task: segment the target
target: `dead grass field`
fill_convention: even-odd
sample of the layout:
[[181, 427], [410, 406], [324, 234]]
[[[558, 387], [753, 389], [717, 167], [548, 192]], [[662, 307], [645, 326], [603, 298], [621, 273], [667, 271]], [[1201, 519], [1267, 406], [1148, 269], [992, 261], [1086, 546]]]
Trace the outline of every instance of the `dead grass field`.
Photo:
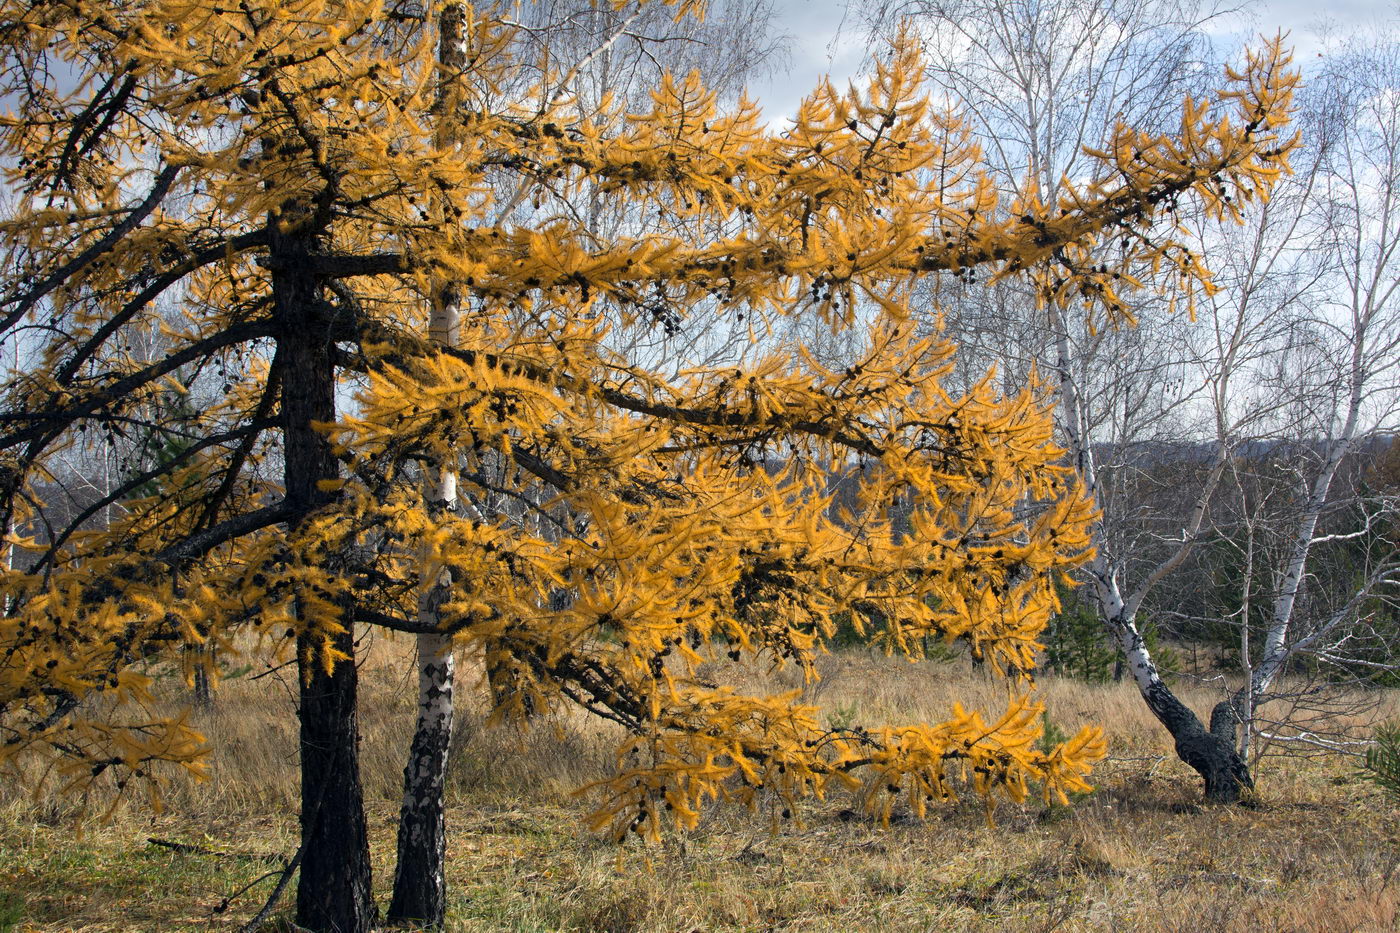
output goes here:
[[[1038, 691], [1052, 721], [1067, 732], [1097, 721], [1109, 731], [1113, 757], [1096, 771], [1097, 792], [1065, 807], [999, 805], [990, 826], [980, 801], [968, 798], [921, 823], [899, 820], [886, 830], [856, 815], [839, 797], [810, 807], [799, 824], [736, 808], [712, 808], [697, 830], [653, 848], [613, 845], [581, 828], [588, 801], [571, 793], [608, 767], [612, 733], [580, 717], [553, 718], [523, 736], [485, 729], [476, 714], [466, 714], [454, 758], [450, 798], [450, 927], [468, 931], [939, 931], [943, 930], [1356, 931], [1400, 929], [1400, 807], [1354, 775], [1352, 762], [1269, 761], [1260, 772], [1260, 803], [1256, 808], [1200, 806], [1198, 779], [1169, 756], [1166, 739], [1128, 685], [1095, 686], [1044, 677]], [[261, 905], [273, 880], [251, 884], [296, 850], [296, 805], [293, 685], [289, 675], [229, 680], [200, 722], [215, 747], [209, 783], [171, 785], [163, 814], [124, 804], [108, 821], [76, 821], [72, 802], [0, 788], [0, 931], [140, 931], [238, 929]], [[1006, 686], [959, 665], [917, 664], [853, 652], [825, 659], [823, 680], [806, 693], [831, 716], [862, 723], [937, 717], [956, 699], [998, 709]], [[363, 666], [364, 769], [378, 884], [388, 895], [400, 770], [411, 727], [413, 683], [406, 644], [380, 641]], [[747, 677], [798, 687], [790, 672]], [[148, 843], [151, 837], [199, 847], [187, 853]], [[1187, 689], [1188, 700], [1204, 710], [1215, 694]]]

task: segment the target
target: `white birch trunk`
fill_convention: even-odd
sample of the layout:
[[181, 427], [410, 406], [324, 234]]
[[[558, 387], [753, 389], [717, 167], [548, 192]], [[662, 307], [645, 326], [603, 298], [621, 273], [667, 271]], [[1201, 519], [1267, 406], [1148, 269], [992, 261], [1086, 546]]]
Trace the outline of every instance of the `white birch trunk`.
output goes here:
[[[455, 709], [454, 704], [455, 657], [451, 635], [429, 633], [417, 635], [418, 709], [413, 740], [404, 772], [404, 789], [398, 833], [395, 883], [387, 920], [392, 923], [411, 921], [430, 927], [439, 927], [445, 922], [446, 902], [444, 788]], [[429, 323], [430, 340], [448, 347], [457, 343], [460, 320], [459, 296], [449, 283], [442, 284], [433, 297]], [[462, 68], [465, 58], [463, 29], [465, 12], [461, 4], [449, 4], [440, 13], [439, 64], [447, 74]], [[457, 507], [457, 478], [452, 465], [443, 462], [428, 476], [425, 497], [431, 510], [443, 515]], [[426, 630], [441, 626], [440, 607], [452, 582], [447, 568], [442, 568], [424, 583], [417, 619]], [[444, 143], [450, 140], [451, 116], [440, 112], [438, 132]], [[440, 109], [445, 108], [446, 94], [439, 94]]]
[[[414, 735], [404, 773], [404, 790], [399, 824], [395, 884], [388, 916], [389, 922], [414, 921], [436, 928], [444, 923], [446, 904], [444, 788], [454, 716], [455, 655], [452, 635], [427, 633], [417, 635], [418, 709]], [[436, 628], [441, 622], [439, 608], [452, 581], [444, 567], [420, 596], [418, 621], [424, 628]], [[456, 475], [444, 465], [430, 482], [429, 498], [435, 510], [450, 511], [457, 503]], [[446, 304], [433, 312], [432, 330], [434, 338], [445, 342], [455, 335], [456, 308]]]
[[1344, 457], [1352, 449], [1359, 398], [1354, 394], [1344, 433], [1334, 443], [1319, 473], [1314, 479], [1303, 510], [1299, 516], [1293, 532], [1289, 559], [1283, 570], [1281, 586], [1275, 598], [1261, 656], [1250, 682], [1250, 691], [1255, 699], [1269, 689], [1292, 653], [1288, 643], [1294, 612], [1314, 540], [1319, 519], [1337, 471]]

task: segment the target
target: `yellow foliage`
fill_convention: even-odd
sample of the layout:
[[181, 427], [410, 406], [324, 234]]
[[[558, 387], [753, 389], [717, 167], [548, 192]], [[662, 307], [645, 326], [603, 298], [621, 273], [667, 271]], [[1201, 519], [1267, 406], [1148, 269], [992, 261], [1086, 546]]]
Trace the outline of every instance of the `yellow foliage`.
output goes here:
[[[135, 673], [185, 647], [231, 651], [234, 632], [259, 630], [262, 648], [285, 655], [294, 640], [305, 672], [347, 661], [344, 633], [358, 623], [416, 632], [423, 596], [448, 582], [435, 625], [514, 682], [500, 717], [576, 702], [629, 730], [594, 825], [656, 836], [667, 820], [693, 827], [706, 800], [773, 794], [791, 811], [800, 799], [848, 785], [883, 819], [901, 795], [917, 813], [964, 787], [1021, 801], [1036, 782], [1048, 800], [1079, 789], [1104, 743], [1093, 729], [1046, 753], [1036, 748], [1038, 706], [1019, 696], [994, 723], [956, 707], [946, 723], [826, 730], [794, 696], [741, 696], [708, 682], [706, 665], [747, 654], [815, 676], [813, 661], [845, 618], [889, 650], [918, 658], [928, 637], [959, 641], [1017, 684], [1028, 679], [1060, 575], [1087, 559], [1094, 509], [1056, 445], [1044, 386], [1003, 396], [988, 377], [960, 397], [943, 388], [953, 351], [909, 301], [918, 275], [1032, 276], [1044, 300], [1129, 319], [1131, 292], [1151, 285], [1190, 297], [1210, 284], [1204, 264], [1175, 238], [1179, 200], [1198, 198], [1213, 217], [1235, 217], [1287, 167], [1286, 121], [1295, 78], [1276, 44], [1251, 57], [1215, 101], [1188, 100], [1171, 136], [1119, 126], [1092, 176], [1066, 183], [1058, 200], [999, 201], [965, 125], [928, 104], [916, 42], [900, 37], [863, 90], [819, 86], [785, 132], [771, 131], [750, 101], [724, 112], [697, 74], [665, 77], [638, 113], [608, 99], [590, 111], [525, 56], [516, 29], [492, 8], [437, 4], [417, 19], [378, 0], [162, 0], [49, 4], [0, 0], [6, 59], [14, 110], [0, 119], [1, 166], [17, 196], [0, 233], [18, 275], [0, 295], [3, 330], [49, 322], [28, 369], [7, 379], [0, 441], [5, 529], [13, 556], [0, 578], [0, 767], [28, 754], [57, 756], [75, 782], [110, 767], [143, 774], [158, 759], [197, 770], [199, 737], [185, 724], [88, 716], [91, 697], [139, 709], [150, 685]], [[96, 512], [68, 525], [44, 499], [58, 469], [93, 443], [82, 433], [138, 424], [184, 446]], [[316, 327], [345, 404], [335, 422], [314, 422], [341, 465], [298, 500], [265, 469], [291, 455], [290, 378], [281, 353]], [[785, 333], [812, 321], [851, 338], [853, 357], [834, 363]], [[422, 337], [429, 309], [447, 295], [460, 306], [461, 326], [447, 343]], [[707, 328], [738, 325], [745, 352], [702, 366]], [[438, 62], [436, 25], [449, 10], [461, 18], [460, 70]], [[426, 501], [422, 477], [441, 468], [456, 475], [464, 508]], [[624, 206], [631, 221], [605, 235], [581, 208], [591, 200]], [[311, 284], [290, 306], [279, 282], [298, 275]], [[174, 417], [171, 398], [210, 398], [214, 400]], [[152, 335], [154, 356], [130, 349], [139, 334]]]

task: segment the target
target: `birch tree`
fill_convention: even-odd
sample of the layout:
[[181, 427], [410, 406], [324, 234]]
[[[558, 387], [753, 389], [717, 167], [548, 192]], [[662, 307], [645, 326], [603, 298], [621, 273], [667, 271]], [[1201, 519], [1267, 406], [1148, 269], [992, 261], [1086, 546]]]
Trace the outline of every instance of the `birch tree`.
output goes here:
[[[1207, 510], [1228, 464], [1236, 437], [1226, 425], [1171, 541], [1133, 520], [1140, 505], [1135, 451], [1145, 445], [1184, 441], [1183, 423], [1198, 416], [1201, 402], [1228, 386], [1238, 355], [1248, 351], [1246, 334], [1235, 334], [1204, 382], [1191, 384], [1200, 356], [1191, 353], [1185, 309], [1169, 289], [1136, 298], [1118, 321], [1093, 315], [1093, 295], [1075, 292], [1073, 281], [1049, 274], [1021, 292], [969, 300], [963, 288], [934, 291], [956, 333], [980, 335], [985, 357], [1022, 372], [1034, 367], [1052, 373], [1057, 385], [1058, 425], [1068, 456], [1104, 513], [1094, 529], [1095, 554], [1084, 572], [1105, 626], [1148, 707], [1172, 736], [1178, 756], [1203, 776], [1207, 798], [1233, 801], [1253, 783], [1231, 742], [1207, 727], [1163, 681], [1139, 627], [1139, 613], [1154, 588], [1180, 567], [1208, 529]], [[1151, 126], [1173, 119], [1165, 104], [1180, 95], [1199, 94], [1210, 47], [1203, 29], [1218, 15], [1208, 6], [1179, 2], [1131, 3], [1103, 0], [1033, 3], [1016, 0], [935, 0], [873, 6], [875, 26], [885, 28], [893, 16], [911, 16], [932, 50], [930, 78], [957, 107], [973, 116], [1001, 187], [1020, 196], [1060, 195], [1117, 136], [1124, 120]], [[1222, 191], [1219, 196], [1230, 210], [1193, 216], [1185, 204], [1172, 205], [1171, 217], [1179, 223], [1234, 225], [1243, 219], [1239, 203]], [[1113, 254], [1115, 243], [1108, 237], [1080, 260], [1091, 265]], [[1192, 262], [1209, 262], [1199, 246], [1183, 254]], [[1137, 335], [1122, 329], [1129, 323], [1145, 329]]]
[[[1400, 258], [1395, 251], [1400, 232], [1400, 103], [1400, 51], [1393, 41], [1352, 42], [1331, 52], [1312, 78], [1303, 121], [1308, 158], [1315, 163], [1297, 236], [1294, 274], [1307, 284], [1292, 302], [1285, 339], [1271, 341], [1276, 370], [1259, 374], [1262, 390], [1244, 406], [1261, 425], [1256, 436], [1281, 447], [1291, 479], [1285, 492], [1277, 559], [1261, 569], [1268, 606], [1256, 657], [1245, 649], [1246, 681], [1220, 708], [1221, 715], [1245, 727], [1239, 735], [1240, 749], [1248, 751], [1259, 707], [1270, 700], [1289, 662], [1301, 656], [1345, 667], [1371, 601], [1393, 596], [1400, 579], [1400, 562], [1376, 532], [1396, 508], [1391, 497], [1343, 489], [1342, 466], [1362, 453], [1365, 445], [1396, 430], [1400, 387]], [[1382, 544], [1382, 551], [1372, 551], [1347, 590], [1329, 601], [1322, 596], [1331, 587], [1314, 578], [1313, 563], [1328, 551], [1365, 536]], [[1357, 509], [1360, 529], [1340, 528], [1328, 516]], [[1286, 729], [1274, 732], [1277, 741], [1311, 741]], [[1309, 587], [1318, 598], [1306, 609]]]
[[[630, 108], [644, 107], [648, 92], [667, 71], [699, 71], [720, 100], [737, 98], [747, 75], [772, 66], [776, 48], [766, 43], [771, 8], [764, 4], [711, 4], [705, 19], [677, 18], [663, 5], [611, 8], [562, 3], [544, 3], [514, 11], [518, 44], [544, 61], [569, 64], [556, 73], [527, 71], [515, 76], [515, 92], [525, 96], [542, 91], [556, 102], [567, 101], [581, 118], [593, 118], [610, 98], [622, 101]], [[455, 652], [452, 636], [430, 632], [416, 636], [419, 668], [419, 712], [405, 770], [393, 896], [386, 919], [442, 925], [446, 910], [444, 789], [450, 739], [453, 735]], [[647, 346], [656, 362], [676, 370], [699, 364], [741, 341], [732, 324], [720, 335], [722, 322], [710, 317], [655, 335], [649, 327], [628, 327], [625, 319], [615, 322], [634, 356]], [[459, 503], [455, 470], [440, 464], [431, 467], [429, 502], [444, 510], [463, 509], [473, 518], [534, 523], [536, 533], [550, 533], [515, 498], [469, 484], [467, 498]], [[567, 207], [581, 211], [595, 237], [646, 236], [647, 220], [625, 199], [605, 198], [592, 188], [572, 193]], [[495, 704], [533, 714], [533, 698], [520, 692], [515, 662], [504, 645], [494, 644], [483, 653], [492, 660], [485, 675]], [[444, 76], [464, 71], [463, 7], [449, 4], [440, 15], [438, 58]], [[455, 347], [460, 315], [458, 285], [440, 281], [430, 312], [429, 329], [432, 340]], [[520, 181], [503, 175], [495, 223], [528, 222], [538, 209], [538, 193], [528, 205]], [[451, 588], [445, 576], [437, 589], [423, 593], [419, 621], [433, 628], [436, 609]], [[444, 134], [454, 133], [448, 84], [434, 114]], [[498, 456], [480, 464], [478, 472], [503, 472], [504, 461]], [[569, 592], [557, 589], [554, 595], [566, 599]]]

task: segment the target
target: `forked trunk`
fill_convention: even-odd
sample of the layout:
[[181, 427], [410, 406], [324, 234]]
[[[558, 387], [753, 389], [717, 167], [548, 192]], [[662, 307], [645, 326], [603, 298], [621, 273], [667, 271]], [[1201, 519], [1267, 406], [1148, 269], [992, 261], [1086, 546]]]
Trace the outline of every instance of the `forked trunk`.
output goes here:
[[1216, 802], [1237, 803], [1253, 792], [1254, 785], [1246, 763], [1236, 751], [1234, 740], [1235, 715], [1225, 702], [1217, 706], [1212, 715], [1211, 729], [1207, 729], [1196, 714], [1178, 700], [1166, 685], [1159, 681], [1146, 690], [1143, 695], [1153, 713], [1172, 735], [1177, 756], [1203, 777], [1205, 799]]
[[[1180, 544], [1170, 557], [1156, 567], [1135, 591], [1126, 596], [1120, 587], [1116, 571], [1099, 549], [1088, 569], [1103, 622], [1120, 653], [1114, 669], [1115, 683], [1125, 672], [1131, 675], [1148, 707], [1173, 737], [1176, 755], [1204, 778], [1206, 800], [1235, 803], [1254, 789], [1247, 765], [1234, 749], [1234, 718], [1218, 721], [1220, 709], [1212, 719], [1212, 729], [1206, 730], [1199, 717], [1177, 698], [1160, 676], [1135, 619], [1148, 590], [1185, 560], [1199, 532], [1207, 504], [1228, 463], [1228, 448], [1222, 443], [1186, 526]], [[1093, 446], [1073, 373], [1067, 325], [1059, 311], [1054, 309], [1063, 424], [1076, 465], [1088, 492], [1097, 495], [1099, 488]]]
[[1197, 714], [1180, 701], [1161, 677], [1140, 632], [1123, 610], [1122, 604], [1112, 602], [1115, 592], [1112, 586], [1100, 585], [1100, 598], [1107, 600], [1112, 611], [1105, 618], [1106, 625], [1117, 643], [1128, 670], [1150, 710], [1172, 736], [1177, 757], [1203, 776], [1205, 799], [1220, 802], [1238, 802], [1253, 791], [1253, 783], [1247, 765], [1235, 749], [1235, 728], [1239, 718], [1228, 702], [1219, 704], [1213, 712], [1209, 730], [1204, 726]]

